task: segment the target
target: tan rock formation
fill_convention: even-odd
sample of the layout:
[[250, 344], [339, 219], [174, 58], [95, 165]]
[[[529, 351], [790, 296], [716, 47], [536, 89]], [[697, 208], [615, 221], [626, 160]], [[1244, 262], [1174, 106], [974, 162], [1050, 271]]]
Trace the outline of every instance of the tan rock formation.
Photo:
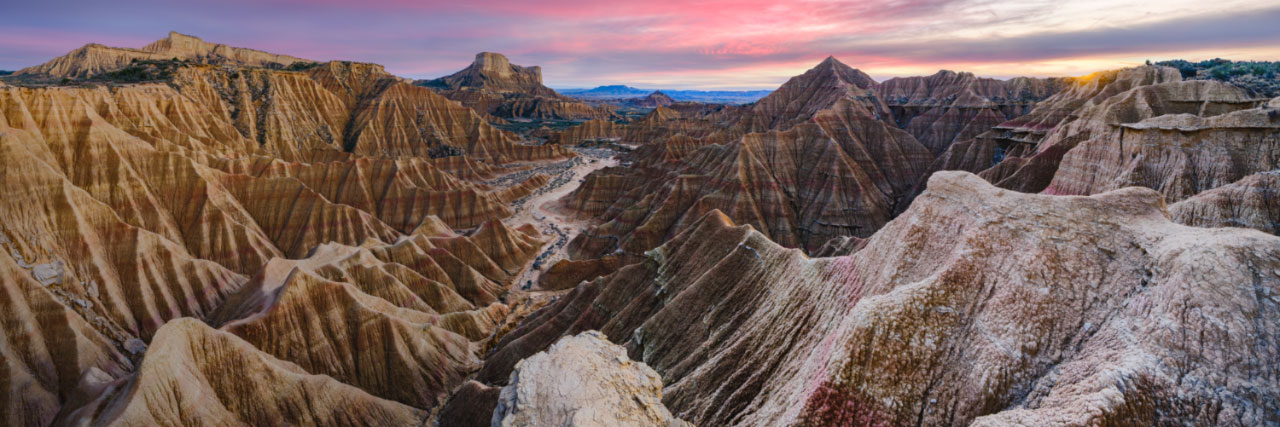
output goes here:
[[[511, 215], [509, 204], [546, 184], [550, 178], [539, 174], [504, 189], [480, 183], [504, 171], [499, 163], [571, 156], [561, 147], [524, 145], [468, 109], [429, 90], [407, 84], [373, 64], [331, 62], [300, 71], [273, 70], [209, 56], [179, 68], [169, 82], [76, 87], [5, 86], [0, 95], [0, 289], [6, 326], [0, 334], [0, 388], [8, 395], [0, 419], [23, 425], [71, 424], [416, 424], [478, 366], [477, 351], [509, 313], [498, 298], [547, 240], [530, 229], [508, 229], [499, 219]], [[225, 329], [216, 332], [181, 319], [168, 337], [155, 336], [181, 317], [193, 317]], [[447, 145], [459, 150], [439, 159], [431, 149]]]
[[512, 372], [508, 385], [502, 388], [491, 425], [504, 426], [555, 425], [560, 426], [685, 426], [689, 424], [673, 416], [661, 402], [661, 379], [654, 371], [643, 364], [629, 360], [625, 349], [610, 342], [598, 331], [589, 331], [560, 339], [547, 350], [521, 361]]
[[175, 58], [204, 64], [221, 65], [235, 65], [274, 68], [287, 67], [295, 63], [308, 63], [309, 61], [294, 57], [206, 42], [199, 38], [171, 31], [167, 37], [139, 49], [112, 47], [96, 44], [89, 44], [43, 64], [15, 71], [15, 76], [46, 76], [56, 78], [85, 78], [126, 67], [134, 60], [166, 60]]
[[66, 424], [139, 426], [146, 425], [369, 425], [408, 425], [421, 423], [426, 416], [425, 412], [397, 403], [377, 398], [327, 376], [310, 374], [293, 364], [274, 358], [231, 334], [213, 329], [195, 319], [179, 319], [165, 325], [158, 334], [134, 377], [111, 385], [98, 398], [76, 411], [68, 414], [61, 422]]
[[709, 142], [716, 140], [723, 140], [724, 136], [715, 134], [723, 131], [714, 120], [705, 115], [698, 116], [694, 111], [687, 115], [666, 107], [659, 106], [643, 116], [624, 125], [612, 121], [600, 120], [591, 120], [552, 135], [548, 138], [551, 143], [572, 145], [587, 142], [608, 141], [639, 145], [663, 143], [676, 138], [683, 138]]
[[555, 92], [542, 85], [541, 67], [536, 66], [524, 67], [511, 64], [505, 55], [491, 52], [482, 52], [477, 54], [472, 64], [457, 73], [434, 80], [428, 83], [433, 86], [441, 86], [452, 89], [472, 88], [497, 93], [517, 93], [538, 96], [556, 96]]
[[419, 81], [418, 84], [437, 90], [441, 94], [483, 114], [501, 118], [551, 119], [614, 119], [614, 114], [608, 109], [595, 108], [575, 99], [562, 96], [542, 84], [541, 68], [537, 66], [525, 67], [514, 65], [502, 54], [489, 52], [478, 53], [473, 63], [457, 73], [429, 81]]
[[[1180, 76], [1168, 68], [1140, 67], [1099, 73], [1075, 79], [1068, 89], [1037, 105], [1032, 113], [1005, 123], [975, 139], [957, 143], [933, 164], [933, 170], [956, 169], [973, 171], [1002, 187], [1030, 192], [1088, 195], [1136, 185], [1158, 190], [1171, 204], [1276, 168], [1272, 154], [1278, 133], [1275, 110], [1237, 86], [1215, 81], [1178, 81]], [[1238, 225], [1269, 231], [1267, 208], [1237, 208], [1252, 190], [1242, 189], [1266, 184], [1263, 178], [1203, 198], [1182, 208], [1177, 220], [1193, 224], [1221, 226]]]

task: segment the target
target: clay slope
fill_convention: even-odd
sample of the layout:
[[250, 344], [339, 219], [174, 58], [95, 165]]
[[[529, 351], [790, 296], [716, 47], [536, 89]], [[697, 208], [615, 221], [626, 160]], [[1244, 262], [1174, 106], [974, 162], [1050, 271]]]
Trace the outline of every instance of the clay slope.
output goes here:
[[1280, 173], [1274, 170], [1250, 175], [1236, 182], [1203, 192], [1182, 201], [1170, 205], [1169, 209], [1172, 216], [1177, 222], [1200, 227], [1241, 227], [1250, 228], [1273, 234], [1280, 235], [1280, 201], [1275, 196], [1280, 190]]
[[[306, 407], [310, 387], [249, 402], [225, 395], [230, 389], [273, 389], [272, 374], [228, 383], [174, 384], [191, 370], [146, 375], [137, 364], [165, 324], [186, 316], [219, 324], [241, 321], [234, 330], [258, 349], [247, 353], [233, 343], [212, 358], [176, 362], [217, 383], [235, 363], [218, 357], [259, 359], [264, 353], [295, 362], [306, 375], [323, 374], [355, 387], [363, 397], [334, 397], [372, 407], [387, 407], [386, 399], [412, 405], [415, 420], [476, 368], [475, 341], [485, 339], [505, 314], [506, 306], [494, 303], [545, 242], [541, 236], [504, 227], [499, 219], [511, 215], [509, 204], [550, 181], [540, 173], [504, 189], [478, 183], [496, 175], [500, 163], [570, 155], [562, 148], [525, 146], [465, 108], [426, 89], [405, 84], [376, 65], [334, 62], [299, 72], [256, 67], [187, 65], [169, 82], [88, 87], [3, 87], [0, 99], [0, 252], [8, 327], [3, 331], [4, 368], [0, 380], [7, 397], [0, 418], [24, 425], [44, 425], [101, 396], [103, 405], [134, 407], [121, 414], [93, 410], [77, 414], [104, 422], [151, 424], [142, 412], [161, 417], [180, 416], [164, 402], [144, 401], [143, 393], [103, 391], [105, 383], [140, 382], [157, 393], [202, 393], [209, 397], [212, 424], [229, 415], [251, 425], [283, 409], [282, 422], [343, 423], [323, 406]], [[264, 281], [265, 271], [315, 255], [328, 245], [353, 250], [345, 263], [322, 263], [289, 279]], [[381, 359], [362, 356], [355, 348], [376, 343], [394, 351]], [[456, 156], [436, 158], [430, 148], [457, 144]], [[336, 313], [316, 330], [297, 326]], [[246, 298], [269, 285], [274, 298]], [[328, 340], [336, 355], [308, 345]], [[376, 415], [368, 419], [374, 423], [407, 419]], [[277, 362], [266, 361], [261, 372], [277, 372]]]
[[[123, 223], [153, 232], [182, 245], [196, 257], [209, 259], [241, 273], [250, 274], [274, 255], [302, 256], [316, 245], [330, 240], [356, 245], [371, 237], [388, 241], [415, 228], [432, 214], [455, 228], [473, 227], [511, 212], [505, 205], [522, 193], [484, 191], [435, 168], [430, 160], [408, 158], [397, 160], [342, 157], [338, 160], [313, 163], [284, 162], [259, 153], [250, 141], [240, 139], [230, 123], [209, 120], [210, 112], [160, 85], [116, 89], [9, 89], [5, 94], [6, 142], [15, 165], [30, 158], [49, 167], [28, 173], [15, 168], [9, 176], [18, 192], [19, 184], [40, 175], [63, 176], [73, 185], [112, 209]], [[189, 114], [164, 114], [162, 107], [178, 99]]]
[[[573, 241], [572, 249], [585, 256], [604, 255], [619, 249], [634, 255], [659, 245], [706, 212], [716, 208], [739, 220], [756, 226], [776, 242], [791, 247], [816, 248], [832, 237], [861, 233], [868, 235], [889, 219], [891, 203], [859, 165], [816, 125], [804, 125], [782, 132], [752, 133], [735, 144], [707, 146], [690, 154], [684, 167], [662, 176], [663, 180], [646, 180], [635, 170], [625, 170], [623, 176], [593, 174], [568, 201], [580, 213], [604, 207], [598, 216], [610, 221], [588, 231]], [[606, 205], [609, 199], [593, 199], [609, 192], [614, 180], [622, 182], [623, 198]], [[660, 168], [650, 168], [650, 173], [662, 173]], [[657, 151], [657, 145], [645, 150], [641, 152]]]
[[473, 63], [457, 73], [436, 79], [416, 82], [483, 114], [501, 118], [543, 119], [612, 119], [615, 115], [606, 108], [596, 108], [572, 98], [562, 96], [542, 84], [541, 68], [537, 66], [525, 67], [514, 65], [502, 54], [489, 52], [478, 53]]
[[[488, 337], [507, 313], [507, 306], [495, 302], [519, 267], [531, 260], [545, 241], [531, 232], [511, 230], [496, 220], [470, 236], [456, 236], [434, 217], [428, 225], [393, 244], [356, 247], [330, 243], [319, 247], [303, 260], [275, 259], [205, 318], [221, 328], [215, 332], [199, 320], [183, 319], [167, 322], [153, 340], [139, 370], [129, 375], [103, 361], [102, 369], [113, 369], [113, 375], [98, 373], [82, 384], [60, 413], [66, 423], [116, 424], [189, 423], [303, 424], [307, 425], [417, 423], [478, 366], [478, 342]], [[158, 395], [179, 395], [177, 402], [152, 398]], [[260, 394], [245, 396], [239, 389], [262, 390]], [[200, 404], [204, 412], [192, 413], [186, 406]], [[191, 354], [174, 347], [190, 348]]]
[[167, 37], [139, 49], [112, 47], [95, 44], [89, 44], [43, 64], [22, 69], [14, 73], [15, 76], [43, 76], [55, 78], [85, 78], [126, 67], [134, 60], [167, 60], [175, 58], [203, 64], [222, 65], [234, 65], [273, 68], [283, 68], [298, 63], [311, 63], [295, 57], [206, 42], [199, 38], [170, 31]]
[[615, 274], [580, 285], [564, 298], [531, 316], [490, 355], [479, 378], [499, 385], [517, 361], [542, 349], [561, 336], [597, 328], [663, 377], [665, 405], [677, 416], [701, 425], [925, 425], [1166, 424], [1258, 425], [1277, 422], [1276, 342], [1280, 309], [1272, 297], [1280, 287], [1280, 239], [1251, 230], [1193, 228], [1170, 222], [1158, 193], [1134, 187], [1089, 197], [1030, 195], [999, 189], [968, 173], [944, 172], [933, 175], [927, 191], [901, 216], [876, 233], [853, 256], [813, 259], [773, 243], [751, 226], [736, 226], [723, 214], [711, 211], [680, 235]]
[[311, 68], [305, 73], [252, 69], [235, 69], [187, 67], [180, 70], [175, 79], [179, 91], [212, 111], [219, 118], [233, 123], [241, 135], [257, 142], [272, 154], [288, 160], [310, 161], [338, 159], [346, 152], [369, 157], [443, 157], [455, 150], [477, 159], [497, 163], [569, 157], [570, 153], [556, 147], [542, 147], [520, 144], [517, 136], [495, 128], [474, 112], [427, 89], [411, 85], [385, 72], [380, 65], [343, 62], [332, 62]]
[[897, 123], [936, 155], [942, 153], [954, 142], [973, 138], [1007, 120], [1026, 114], [1036, 102], [1052, 95], [1062, 87], [1065, 79], [1039, 79], [1023, 77], [1005, 80], [975, 77], [972, 73], [943, 70], [931, 76], [919, 77], [893, 78], [877, 85], [875, 90], [889, 106]]
[[12, 425], [49, 425], [65, 401], [84, 386], [122, 376], [134, 368], [124, 351], [81, 316], [67, 307], [76, 307], [73, 296], [54, 288], [47, 288], [45, 282], [58, 277], [49, 275], [52, 264], [32, 265], [12, 257], [7, 237], [0, 236], [3, 252], [0, 256], [0, 290], [4, 293], [0, 300], [0, 321], [6, 326], [0, 333], [0, 353], [3, 364], [0, 389], [4, 394], [4, 404], [0, 406], [0, 418]]
[[[154, 51], [164, 59], [177, 57], [191, 60], [178, 65], [165, 80], [170, 88], [148, 87], [148, 98], [167, 97], [160, 105], [145, 97], [137, 108], [175, 107], [174, 111], [147, 112], [175, 115], [169, 119], [185, 126], [184, 136], [239, 145], [256, 142], [267, 154], [287, 160], [310, 162], [343, 159], [348, 152], [370, 157], [441, 157], [466, 153], [477, 159], [498, 163], [568, 157], [572, 154], [556, 147], [538, 147], [521, 144], [518, 136], [493, 127], [481, 115], [446, 98], [387, 73], [381, 65], [336, 61], [323, 64], [309, 63], [299, 71], [279, 71], [278, 55], [205, 43], [193, 37], [171, 34], [170, 38], [159, 41], [137, 52]], [[98, 73], [127, 66], [132, 58], [126, 57], [116, 63], [95, 65]], [[139, 132], [155, 132], [144, 119], [132, 122]], [[251, 150], [241, 148], [234, 152], [243, 153]], [[174, 142], [188, 143], [184, 137]], [[175, 89], [181, 96], [168, 93]]]
[[772, 129], [785, 129], [808, 120], [820, 112], [829, 109], [841, 99], [851, 101], [850, 107], [864, 110], [878, 119], [891, 120], [891, 115], [886, 104], [881, 100], [873, 89], [877, 83], [864, 73], [848, 66], [833, 57], [829, 57], [800, 76], [793, 77], [769, 95], [752, 104], [746, 112], [735, 119], [737, 127], [746, 132], [760, 131]]
[[[582, 186], [562, 201], [579, 214], [604, 223], [588, 230], [571, 243], [571, 254], [578, 258], [596, 258], [619, 250], [633, 256], [657, 246], [711, 209], [719, 209], [738, 222], [752, 225], [783, 246], [815, 250], [831, 238], [846, 236], [867, 237], [885, 223], [904, 201], [932, 156], [912, 135], [894, 126], [887, 106], [876, 96], [870, 77], [830, 58], [743, 111], [726, 110], [703, 117], [704, 123], [684, 131], [672, 126], [679, 114], [660, 106], [642, 120], [621, 129], [629, 134], [645, 129], [656, 129], [646, 144], [625, 158], [630, 168], [607, 168], [588, 176]], [[572, 128], [565, 137], [584, 138]]]
[[296, 364], [308, 372], [327, 375], [377, 396], [424, 409], [430, 409], [479, 366], [474, 342], [487, 338], [506, 314], [507, 306], [495, 302], [521, 267], [533, 258], [545, 240], [493, 221], [471, 236], [458, 236], [426, 228], [394, 244], [357, 247], [329, 244], [316, 248], [310, 257], [298, 261], [275, 259], [210, 317], [210, 321], [241, 337], [259, 349]]
[[165, 325], [155, 339], [149, 355], [143, 360], [136, 377], [110, 385], [98, 399], [61, 420], [61, 424], [139, 426], [150, 425], [408, 425], [421, 423], [426, 415], [424, 411], [375, 397], [326, 376], [310, 374], [294, 364], [274, 358], [231, 334], [213, 329], [195, 319], [179, 319]]
[[[1092, 194], [1134, 185], [1157, 189], [1171, 204], [1201, 192], [1234, 182], [1250, 174], [1273, 170], [1280, 166], [1280, 119], [1275, 108], [1251, 108], [1256, 104], [1241, 89], [1220, 82], [1190, 81], [1145, 87], [1117, 100], [1110, 110], [1133, 111], [1121, 106], [1131, 98], [1143, 97], [1146, 104], [1176, 107], [1150, 113], [1120, 118], [1109, 124], [1119, 128], [1119, 134], [1101, 135], [1084, 140], [1067, 152], [1045, 192], [1052, 194]], [[1172, 99], [1157, 103], [1150, 99], [1162, 95]]]

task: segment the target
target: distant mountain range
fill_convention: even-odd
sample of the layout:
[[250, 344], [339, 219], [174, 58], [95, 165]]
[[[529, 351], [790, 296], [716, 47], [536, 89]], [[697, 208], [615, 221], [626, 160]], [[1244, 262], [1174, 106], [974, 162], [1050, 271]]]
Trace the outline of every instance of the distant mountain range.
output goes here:
[[[678, 101], [690, 101], [716, 103], [730, 103], [741, 104], [753, 102], [770, 94], [772, 90], [730, 91], [656, 89]], [[643, 89], [622, 85], [607, 85], [589, 89], [562, 89], [558, 91], [563, 95], [589, 100], [641, 98], [655, 92], [655, 89]]]

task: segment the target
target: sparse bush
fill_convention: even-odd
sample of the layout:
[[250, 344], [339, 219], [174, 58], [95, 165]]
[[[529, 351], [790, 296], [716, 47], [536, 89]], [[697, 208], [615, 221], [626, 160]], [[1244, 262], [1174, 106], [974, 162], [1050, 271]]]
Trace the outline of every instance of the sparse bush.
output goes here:
[[291, 71], [305, 71], [320, 65], [319, 63], [315, 62], [302, 61], [298, 61], [291, 64], [287, 67], [284, 68], [284, 70]]
[[171, 60], [132, 60], [129, 66], [110, 72], [100, 74], [89, 79], [90, 81], [108, 83], [134, 83], [156, 81], [166, 81], [171, 79], [174, 72], [186, 63], [175, 58]]
[[433, 158], [440, 158], [456, 156], [461, 156], [465, 154], [462, 149], [458, 148], [458, 147], [446, 144], [442, 144], [429, 150], [428, 153], [429, 157]]

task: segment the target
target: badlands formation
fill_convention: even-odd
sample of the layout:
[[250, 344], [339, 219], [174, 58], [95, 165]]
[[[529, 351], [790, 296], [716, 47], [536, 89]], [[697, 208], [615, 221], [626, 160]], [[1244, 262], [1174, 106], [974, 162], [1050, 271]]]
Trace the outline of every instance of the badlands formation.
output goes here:
[[525, 67], [511, 64], [505, 56], [499, 53], [484, 52], [477, 54], [473, 63], [457, 73], [433, 80], [418, 83], [437, 90], [443, 95], [481, 113], [504, 119], [610, 119], [616, 117], [610, 109], [603, 107], [593, 107], [574, 99], [563, 96], [542, 84], [541, 68], [537, 66]]
[[0, 80], [0, 391], [5, 425], [1030, 425], [1280, 425], [1280, 100], [1228, 81], [1184, 78], [1177, 68], [1147, 65], [1070, 78], [994, 80], [951, 71], [879, 82], [831, 57], [746, 106], [676, 101], [658, 91], [617, 108], [644, 109], [630, 121], [607, 105], [588, 105], [543, 86], [540, 68], [513, 65], [499, 53], [480, 53], [468, 68], [447, 77], [414, 83], [373, 64], [314, 61], [217, 44], [175, 33], [137, 50], [90, 45]]

